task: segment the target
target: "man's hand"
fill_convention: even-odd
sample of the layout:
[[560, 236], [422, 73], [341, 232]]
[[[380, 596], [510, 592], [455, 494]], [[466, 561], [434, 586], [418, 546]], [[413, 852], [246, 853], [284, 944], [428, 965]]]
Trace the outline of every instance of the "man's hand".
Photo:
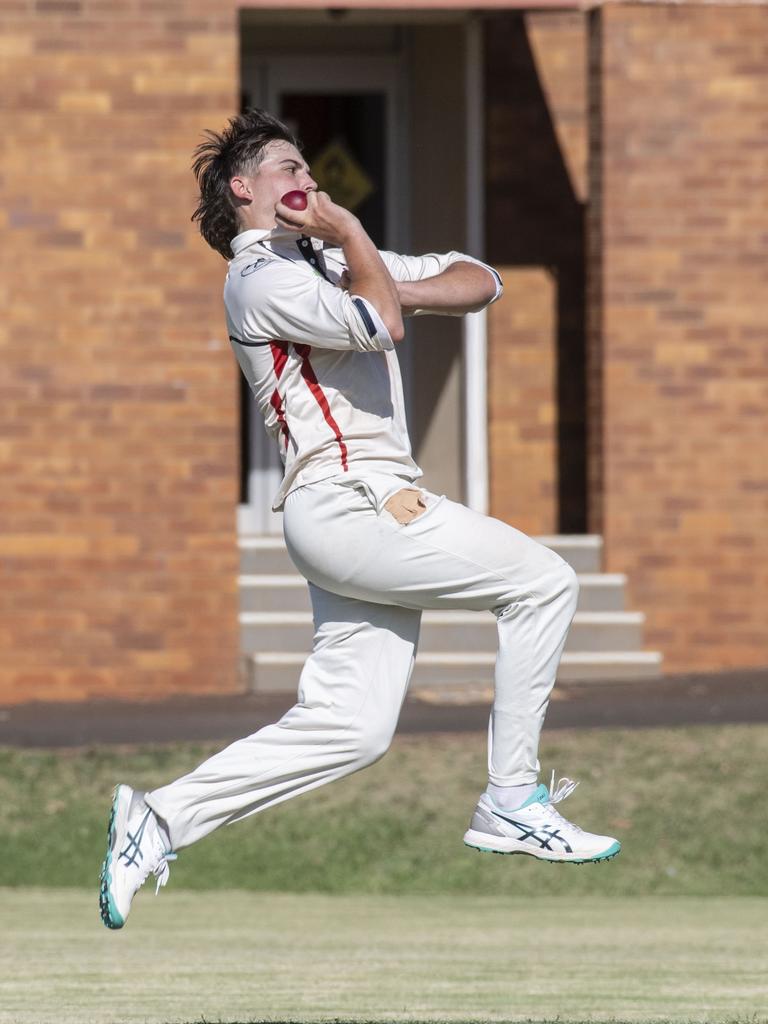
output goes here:
[[307, 206], [305, 210], [299, 211], [293, 210], [279, 201], [275, 207], [276, 222], [284, 227], [322, 240], [343, 248], [345, 239], [356, 230], [361, 230], [360, 222], [356, 216], [344, 208], [334, 203], [326, 192], [310, 191], [307, 195]]

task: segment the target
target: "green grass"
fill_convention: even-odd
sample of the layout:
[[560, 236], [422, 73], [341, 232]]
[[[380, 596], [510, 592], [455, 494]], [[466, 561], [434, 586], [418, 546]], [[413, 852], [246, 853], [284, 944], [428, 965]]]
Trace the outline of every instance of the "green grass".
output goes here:
[[162, 892], [158, 898], [142, 890], [125, 930], [111, 934], [99, 923], [95, 891], [0, 889], [0, 954], [4, 967], [0, 981], [0, 1024], [111, 1024], [273, 1021], [537, 1021], [710, 1022], [765, 1021], [768, 1010], [765, 968], [768, 899], [645, 898], [629, 900], [582, 897], [413, 896]]
[[[171, 890], [233, 888], [269, 891], [375, 893], [437, 892], [518, 895], [710, 895], [725, 896], [768, 895], [763, 774], [768, 726], [749, 725], [640, 731], [618, 730], [561, 731], [545, 734], [540, 756], [547, 781], [550, 765], [582, 783], [562, 807], [565, 814], [591, 830], [617, 835], [625, 846], [619, 857], [604, 865], [548, 865], [517, 857], [497, 857], [468, 850], [460, 840], [485, 779], [485, 738], [474, 734], [398, 738], [384, 761], [357, 775], [222, 830], [183, 852], [171, 870]], [[145, 789], [160, 785], [189, 770], [216, 747], [181, 744], [150, 749], [106, 748], [59, 752], [0, 749], [0, 886], [93, 886], [101, 862], [111, 788], [119, 780]]]

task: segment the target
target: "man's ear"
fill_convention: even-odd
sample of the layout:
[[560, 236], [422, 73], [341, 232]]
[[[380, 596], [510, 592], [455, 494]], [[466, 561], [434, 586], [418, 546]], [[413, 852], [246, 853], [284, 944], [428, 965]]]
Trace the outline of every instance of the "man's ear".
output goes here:
[[250, 187], [245, 179], [239, 176], [234, 176], [229, 182], [231, 190], [236, 198], [244, 202], [248, 202], [252, 200], [253, 196]]

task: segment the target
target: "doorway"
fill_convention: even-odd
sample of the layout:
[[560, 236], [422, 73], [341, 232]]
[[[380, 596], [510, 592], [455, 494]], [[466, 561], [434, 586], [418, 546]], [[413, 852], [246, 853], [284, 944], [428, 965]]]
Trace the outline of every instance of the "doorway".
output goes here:
[[[351, 12], [341, 21], [324, 12], [275, 12], [262, 9], [242, 11], [242, 107], [262, 106], [284, 119], [302, 140], [305, 156], [321, 188], [356, 214], [378, 247], [409, 253], [465, 248], [466, 194], [463, 82], [465, 31], [463, 15], [421, 15], [416, 19], [404, 12], [394, 12], [384, 21], [370, 22], [367, 12]], [[407, 416], [415, 458], [424, 471], [426, 486], [463, 500], [463, 412], [461, 366], [462, 327], [455, 318], [416, 318], [408, 321], [405, 341], [398, 346]], [[238, 518], [240, 532], [280, 534], [282, 517], [270, 510], [283, 473], [277, 449], [266, 433], [244, 380], [242, 387], [242, 478]]]

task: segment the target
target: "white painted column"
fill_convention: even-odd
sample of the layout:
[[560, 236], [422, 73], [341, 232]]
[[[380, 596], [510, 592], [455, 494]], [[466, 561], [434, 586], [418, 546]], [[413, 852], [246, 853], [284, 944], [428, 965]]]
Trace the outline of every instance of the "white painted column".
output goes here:
[[[487, 327], [486, 312], [465, 315], [463, 322], [463, 342], [464, 456], [464, 497], [467, 505], [478, 512], [487, 513], [489, 505], [487, 394]], [[484, 137], [483, 42], [482, 23], [478, 18], [470, 16], [466, 29], [465, 76], [466, 116], [466, 245], [469, 254], [483, 259], [484, 247]]]

